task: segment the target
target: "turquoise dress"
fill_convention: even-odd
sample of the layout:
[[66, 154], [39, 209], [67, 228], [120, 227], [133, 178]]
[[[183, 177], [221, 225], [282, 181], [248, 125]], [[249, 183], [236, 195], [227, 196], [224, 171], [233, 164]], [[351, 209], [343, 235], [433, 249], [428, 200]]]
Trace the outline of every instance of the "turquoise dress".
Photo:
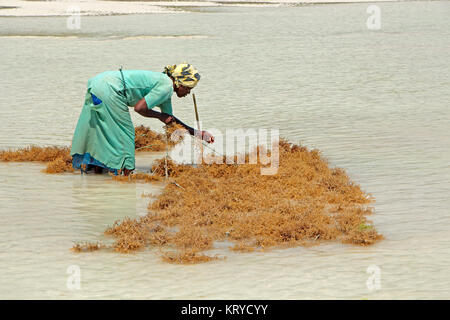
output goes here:
[[165, 73], [137, 70], [123, 70], [123, 79], [120, 71], [110, 71], [104, 72], [88, 80], [87, 90], [84, 105], [73, 136], [71, 152], [74, 168], [83, 169], [90, 165], [96, 165], [106, 168], [115, 173], [119, 170], [126, 169], [133, 170], [135, 166], [135, 133], [128, 106], [133, 106], [144, 97], [149, 109], [159, 107], [162, 112], [172, 115], [171, 97], [173, 93], [173, 82]]

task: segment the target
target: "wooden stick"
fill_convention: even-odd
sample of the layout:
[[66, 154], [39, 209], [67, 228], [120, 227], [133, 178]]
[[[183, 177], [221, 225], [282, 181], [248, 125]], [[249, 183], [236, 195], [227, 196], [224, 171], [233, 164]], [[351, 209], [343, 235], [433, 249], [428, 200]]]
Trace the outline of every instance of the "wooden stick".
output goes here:
[[199, 116], [198, 113], [196, 101], [195, 94], [192, 94], [194, 103], [194, 106], [196, 118], [198, 129], [200, 131], [201, 131], [200, 128]]
[[[199, 118], [197, 106], [195, 95], [196, 94], [192, 94], [194, 103], [194, 108], [196, 117], [197, 125], [200, 134], [200, 138], [201, 142], [203, 140], [202, 131], [201, 131]], [[203, 144], [202, 142], [200, 147], [201, 149], [201, 158], [203, 162]]]
[[164, 127], [165, 133], [166, 152], [165, 159], [165, 181], [167, 181], [168, 177], [168, 134], [167, 127], [168, 129], [167, 123]]

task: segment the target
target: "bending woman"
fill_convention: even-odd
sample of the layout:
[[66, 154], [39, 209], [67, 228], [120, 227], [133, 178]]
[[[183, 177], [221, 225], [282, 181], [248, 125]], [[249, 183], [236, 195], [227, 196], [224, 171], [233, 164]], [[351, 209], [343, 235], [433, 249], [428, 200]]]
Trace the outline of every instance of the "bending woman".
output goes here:
[[[163, 73], [150, 71], [134, 70], [124, 70], [104, 72], [88, 80], [87, 90], [84, 105], [73, 136], [71, 155], [73, 159], [73, 167], [86, 172], [91, 169], [101, 173], [104, 168], [116, 174], [123, 172], [127, 176], [135, 167], [135, 131], [129, 112], [129, 107], [133, 107], [136, 112], [145, 117], [156, 118], [167, 124], [174, 122], [179, 123], [188, 130], [191, 135], [196, 135], [196, 130], [174, 117], [172, 111], [171, 97], [174, 91], [179, 98], [186, 96], [196, 85], [200, 79], [200, 75], [192, 65], [188, 64], [166, 66]], [[202, 139], [209, 143], [214, 142], [214, 137], [206, 131], [201, 131]], [[155, 106], [159, 108], [161, 112], [153, 110]]]

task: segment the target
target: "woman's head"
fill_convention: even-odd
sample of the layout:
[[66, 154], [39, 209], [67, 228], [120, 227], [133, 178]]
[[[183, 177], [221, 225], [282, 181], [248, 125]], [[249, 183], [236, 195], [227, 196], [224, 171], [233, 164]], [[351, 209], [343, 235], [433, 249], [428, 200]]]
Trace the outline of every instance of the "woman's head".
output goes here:
[[183, 97], [190, 93], [191, 89], [195, 87], [200, 79], [200, 76], [197, 70], [191, 65], [186, 63], [175, 65], [169, 65], [165, 67], [164, 73], [171, 77], [174, 83], [174, 90], [177, 94], [178, 97]]
[[189, 94], [192, 88], [186, 87], [182, 85], [181, 85], [178, 87], [174, 86], [174, 90], [179, 98], [185, 97], [185, 96]]

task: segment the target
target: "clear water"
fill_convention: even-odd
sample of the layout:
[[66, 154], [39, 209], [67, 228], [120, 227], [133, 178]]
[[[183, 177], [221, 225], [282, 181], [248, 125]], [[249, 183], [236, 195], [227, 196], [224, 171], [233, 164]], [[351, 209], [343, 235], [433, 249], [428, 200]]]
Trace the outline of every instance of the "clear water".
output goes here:
[[[161, 70], [165, 64], [189, 61], [200, 70], [203, 79], [195, 90], [201, 119], [206, 128], [279, 128], [282, 135], [293, 141], [321, 150], [331, 164], [345, 168], [352, 178], [376, 198], [376, 214], [370, 218], [386, 240], [367, 248], [331, 243], [311, 248], [297, 248], [239, 255], [220, 248], [216, 251], [227, 256], [226, 260], [191, 266], [166, 265], [152, 250], [128, 255], [103, 252], [76, 254], [68, 250], [75, 242], [103, 240], [102, 231], [117, 219], [145, 214], [147, 201], [141, 194], [161, 191], [161, 185], [113, 183], [107, 176], [49, 175], [41, 173], [42, 164], [0, 163], [0, 298], [152, 298], [260, 299], [345, 298], [355, 299], [396, 298], [450, 298], [450, 232], [450, 148], [450, 79], [449, 64], [450, 42], [450, 1], [379, 3], [382, 15], [382, 29], [377, 31], [366, 29], [367, 4], [312, 5], [272, 8], [203, 8], [181, 13], [99, 17], [81, 17], [81, 30], [67, 30], [65, 17], [0, 18], [0, 104], [1, 110], [0, 149], [30, 145], [69, 145], [82, 105], [87, 79], [100, 72], [119, 68]], [[191, 124], [195, 119], [191, 98], [173, 99], [175, 114]], [[80, 266], [81, 290], [68, 290], [66, 269], [72, 265]], [[371, 291], [365, 284], [370, 275], [366, 271], [371, 264], [380, 267], [380, 289]], [[133, 122], [161, 130], [160, 121], [133, 115]], [[153, 156], [138, 156], [138, 168], [147, 168]]]

